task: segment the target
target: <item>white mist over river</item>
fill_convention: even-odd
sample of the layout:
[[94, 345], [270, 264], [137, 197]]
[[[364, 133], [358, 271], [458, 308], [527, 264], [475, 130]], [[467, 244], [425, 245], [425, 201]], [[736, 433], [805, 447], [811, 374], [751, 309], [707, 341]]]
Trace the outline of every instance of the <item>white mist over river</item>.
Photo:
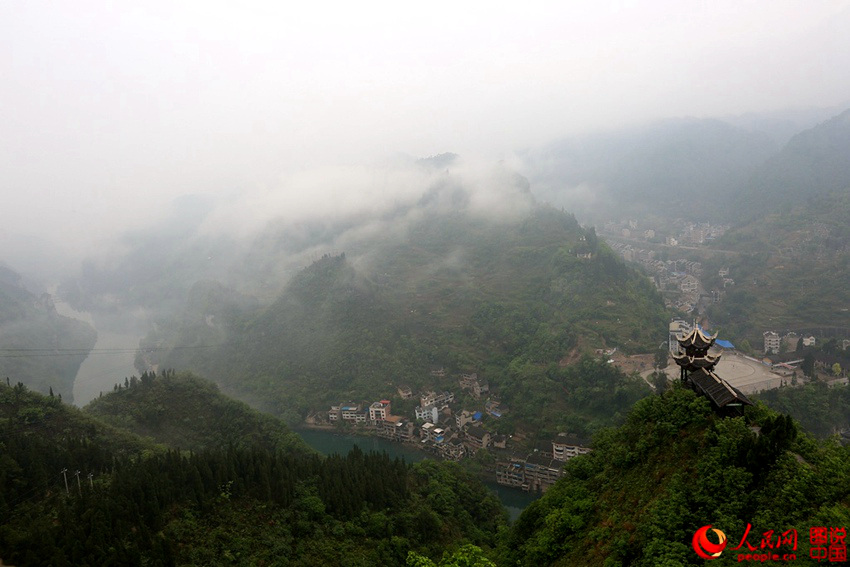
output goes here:
[[66, 303], [60, 300], [53, 294], [56, 311], [61, 315], [73, 318], [87, 323], [97, 330], [97, 340], [92, 351], [79, 368], [73, 386], [74, 404], [81, 407], [99, 396], [100, 392], [111, 392], [115, 383], [124, 383], [124, 378], [138, 374], [134, 366], [135, 353], [143, 332], [132, 333], [125, 330], [115, 332], [98, 326], [94, 317], [90, 313], [77, 311]]

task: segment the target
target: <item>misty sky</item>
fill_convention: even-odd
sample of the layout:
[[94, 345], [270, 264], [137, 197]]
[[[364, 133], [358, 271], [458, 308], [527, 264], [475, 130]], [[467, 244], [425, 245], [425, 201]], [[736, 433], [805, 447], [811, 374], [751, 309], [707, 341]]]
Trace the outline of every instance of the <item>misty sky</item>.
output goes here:
[[[115, 2], [45, 2], [29, 0], [0, 3], [0, 189], [3, 199], [0, 246], [11, 246], [9, 235], [45, 231], [47, 238], [90, 246], [124, 228], [140, 226], [177, 194], [205, 192], [252, 195], [304, 191], [304, 173], [373, 162], [401, 154], [427, 156], [447, 151], [495, 160], [565, 135], [632, 124], [666, 116], [713, 116], [805, 106], [834, 106], [850, 101], [850, 1], [561, 2], [494, 5], [481, 2]], [[342, 184], [344, 179], [336, 168], [327, 183]], [[274, 201], [297, 206], [298, 194]], [[308, 189], [321, 195], [323, 184], [317, 181]]]

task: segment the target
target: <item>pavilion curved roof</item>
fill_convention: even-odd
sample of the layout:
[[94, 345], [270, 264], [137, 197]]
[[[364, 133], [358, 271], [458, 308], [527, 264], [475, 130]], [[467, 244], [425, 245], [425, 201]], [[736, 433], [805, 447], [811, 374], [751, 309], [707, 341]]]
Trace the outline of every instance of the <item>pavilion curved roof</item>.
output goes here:
[[706, 334], [698, 325], [694, 325], [691, 331], [685, 335], [680, 337], [677, 339], [680, 345], [684, 347], [689, 346], [693, 346], [700, 349], [708, 348], [713, 344], [717, 337], [717, 334], [711, 335]]
[[693, 370], [701, 368], [713, 368], [717, 363], [721, 357], [721, 354], [712, 355], [707, 353], [704, 357], [699, 357], [689, 356], [683, 352], [672, 356], [677, 365], [684, 367], [689, 370]]

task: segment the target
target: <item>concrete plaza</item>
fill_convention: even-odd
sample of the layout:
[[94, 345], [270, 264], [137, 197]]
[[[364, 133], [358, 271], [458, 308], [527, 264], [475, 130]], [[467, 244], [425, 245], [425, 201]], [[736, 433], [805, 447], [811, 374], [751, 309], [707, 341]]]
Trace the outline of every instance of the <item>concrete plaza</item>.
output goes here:
[[[737, 353], [724, 352], [715, 369], [717, 375], [746, 395], [780, 387], [783, 381], [790, 381], [790, 379], [772, 372], [771, 368], [761, 363], [745, 357]], [[671, 379], [679, 379], [679, 367], [671, 363], [666, 370]]]

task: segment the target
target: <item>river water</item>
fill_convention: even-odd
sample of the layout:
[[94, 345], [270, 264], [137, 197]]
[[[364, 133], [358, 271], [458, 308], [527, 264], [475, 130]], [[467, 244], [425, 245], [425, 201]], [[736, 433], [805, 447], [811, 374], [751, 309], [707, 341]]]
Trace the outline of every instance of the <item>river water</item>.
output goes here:
[[[123, 383], [124, 378], [137, 374], [134, 364], [135, 354], [142, 333], [113, 332], [107, 329], [97, 327], [91, 314], [74, 310], [71, 306], [56, 299], [53, 293], [56, 310], [59, 314], [83, 321], [93, 326], [98, 332], [97, 341], [92, 351], [82, 364], [76, 376], [73, 389], [74, 403], [80, 407], [99, 396], [100, 392], [110, 392], [116, 382]], [[331, 431], [313, 430], [299, 430], [298, 432], [308, 445], [323, 454], [347, 454], [356, 444], [364, 451], [386, 451], [392, 458], [399, 457], [413, 463], [428, 458], [426, 454], [411, 447], [380, 438], [337, 434]], [[515, 520], [526, 506], [536, 499], [539, 495], [499, 485], [492, 481], [485, 483], [498, 497], [509, 512], [511, 521]]]
[[[412, 463], [429, 458], [426, 454], [411, 447], [380, 438], [339, 434], [333, 431], [317, 430], [297, 430], [298, 434], [314, 449], [323, 454], [346, 454], [357, 444], [363, 451], [384, 451], [394, 458], [398, 457]], [[514, 521], [527, 506], [539, 495], [499, 485], [493, 481], [489, 481], [484, 484], [496, 494], [504, 506], [508, 509], [511, 521]]]
[[82, 407], [90, 401], [99, 396], [100, 392], [111, 392], [115, 383], [123, 383], [125, 378], [139, 373], [134, 368], [135, 351], [138, 347], [141, 335], [124, 331], [114, 332], [97, 326], [92, 314], [74, 310], [70, 305], [57, 299], [54, 287], [53, 294], [55, 307], [58, 314], [86, 322], [97, 330], [97, 340], [91, 352], [81, 365], [75, 378], [73, 389], [73, 397], [75, 405]]

